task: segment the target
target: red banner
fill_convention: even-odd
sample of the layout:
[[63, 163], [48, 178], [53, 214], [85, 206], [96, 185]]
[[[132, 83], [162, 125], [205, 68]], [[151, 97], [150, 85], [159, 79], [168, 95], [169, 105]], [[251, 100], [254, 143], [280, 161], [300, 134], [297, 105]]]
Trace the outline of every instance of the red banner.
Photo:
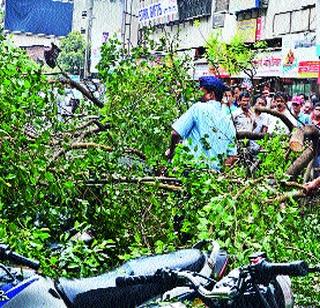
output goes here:
[[317, 78], [319, 74], [320, 66], [320, 61], [300, 61], [299, 64], [298, 69], [298, 73], [299, 77], [302, 77]]

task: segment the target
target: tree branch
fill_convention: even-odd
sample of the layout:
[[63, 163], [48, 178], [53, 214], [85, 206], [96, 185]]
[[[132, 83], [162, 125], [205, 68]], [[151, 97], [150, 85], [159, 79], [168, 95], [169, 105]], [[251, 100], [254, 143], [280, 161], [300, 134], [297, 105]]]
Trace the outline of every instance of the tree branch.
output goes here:
[[286, 126], [287, 126], [290, 131], [291, 132], [295, 126], [294, 125], [285, 115], [281, 113], [276, 110], [268, 108], [262, 107], [254, 107], [254, 111], [255, 110], [272, 115], [281, 119]]
[[[135, 178], [131, 178], [116, 176], [111, 176], [105, 179], [95, 180], [91, 180], [84, 182], [88, 186], [102, 186], [108, 183], [126, 183], [141, 184], [160, 187], [159, 188], [171, 191], [182, 191], [183, 189], [181, 185], [181, 181], [175, 178], [161, 177], [151, 177]], [[173, 184], [167, 184], [168, 182], [170, 183], [171, 182]]]
[[289, 142], [290, 149], [295, 152], [300, 152], [303, 150], [304, 144], [304, 130], [301, 128], [294, 128]]
[[306, 197], [306, 194], [304, 190], [300, 190], [298, 191], [294, 190], [294, 191], [287, 192], [281, 195], [276, 197], [276, 198], [266, 200], [267, 203], [272, 203], [277, 202], [282, 203], [288, 200], [288, 199], [300, 197]]
[[[95, 148], [102, 149], [108, 152], [111, 152], [115, 150], [111, 147], [101, 144], [94, 143], [90, 142], [86, 143], [76, 142], [78, 143], [73, 143], [69, 145], [66, 149], [62, 149], [56, 153], [53, 157], [52, 161], [54, 161], [60, 157], [60, 156], [64, 155], [69, 151], [79, 149], [84, 149]], [[142, 159], [145, 159], [145, 155], [140, 151], [136, 149], [129, 148], [124, 150], [125, 153], [138, 155], [137, 156]]]
[[237, 131], [236, 136], [238, 140], [242, 139], [259, 140], [263, 139], [266, 135], [269, 135], [266, 133], [255, 133], [248, 131]]
[[290, 176], [294, 178], [298, 176], [298, 175], [303, 169], [307, 167], [309, 163], [313, 158], [315, 153], [313, 148], [309, 146], [304, 151], [291, 165], [288, 169], [286, 173]]
[[88, 90], [79, 83], [71, 79], [68, 75], [68, 74], [62, 71], [61, 74], [66, 78], [64, 79], [59, 79], [62, 84], [67, 85], [78, 90], [80, 92], [88, 99], [94, 103], [94, 104], [100, 108], [102, 108], [104, 105], [105, 104], [98, 99]]

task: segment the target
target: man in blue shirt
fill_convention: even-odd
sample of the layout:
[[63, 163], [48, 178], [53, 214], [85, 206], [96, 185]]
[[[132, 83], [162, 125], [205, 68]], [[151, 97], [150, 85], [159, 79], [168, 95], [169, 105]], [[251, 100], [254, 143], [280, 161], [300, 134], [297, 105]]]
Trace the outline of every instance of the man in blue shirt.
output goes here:
[[308, 114], [304, 114], [301, 110], [303, 105], [304, 99], [303, 99], [299, 96], [294, 96], [291, 101], [292, 111], [294, 116], [297, 120], [297, 126], [299, 127], [303, 127], [301, 126], [312, 124], [311, 122], [312, 122], [310, 117]]
[[218, 78], [211, 76], [200, 77], [200, 88], [203, 92], [202, 101], [197, 103], [192, 106], [178, 119], [173, 124], [172, 138], [170, 147], [166, 152], [166, 157], [170, 159], [173, 156], [176, 146], [182, 138], [184, 144], [190, 149], [196, 159], [200, 161], [205, 162], [213, 169], [218, 170], [222, 167], [219, 160], [219, 156], [228, 156], [225, 162], [226, 165], [230, 165], [234, 162], [237, 151], [235, 144], [236, 136], [236, 132], [230, 115], [227, 115], [222, 108], [220, 101], [227, 88]]

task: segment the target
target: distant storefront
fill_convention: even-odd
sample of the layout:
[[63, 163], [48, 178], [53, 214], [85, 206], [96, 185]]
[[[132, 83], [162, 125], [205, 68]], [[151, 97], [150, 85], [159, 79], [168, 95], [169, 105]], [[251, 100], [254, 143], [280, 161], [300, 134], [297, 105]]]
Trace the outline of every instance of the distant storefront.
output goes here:
[[[283, 87], [286, 91], [292, 95], [296, 93], [305, 93], [318, 92], [318, 79], [320, 67], [320, 62], [316, 54], [316, 49], [314, 45], [310, 47], [300, 47], [296, 48], [262, 52], [255, 57], [254, 64], [256, 71], [254, 78], [259, 80], [270, 79], [277, 80], [277, 85]], [[199, 77], [209, 75], [218, 75], [217, 72], [206, 63], [203, 62], [199, 64], [195, 63], [195, 68], [194, 79], [198, 79]], [[220, 67], [219, 72], [221, 78], [234, 78], [242, 80], [249, 77], [245, 74], [241, 73], [235, 76], [231, 76], [224, 70]]]

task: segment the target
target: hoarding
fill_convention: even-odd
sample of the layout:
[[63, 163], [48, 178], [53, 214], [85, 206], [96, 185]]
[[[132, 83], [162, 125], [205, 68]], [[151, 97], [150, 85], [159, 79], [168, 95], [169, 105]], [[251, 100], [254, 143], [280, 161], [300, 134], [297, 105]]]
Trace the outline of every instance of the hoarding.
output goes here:
[[212, 20], [213, 28], [217, 28], [224, 27], [224, 24], [226, 15], [223, 11], [223, 13], [214, 13], [212, 17]]
[[148, 25], [151, 23], [154, 25], [167, 23], [178, 19], [178, 7], [177, 0], [165, 0], [153, 2], [155, 1], [141, 1], [138, 11], [138, 20], [140, 25]]
[[256, 38], [256, 33], [257, 23], [256, 19], [250, 19], [246, 20], [238, 21], [237, 26], [237, 34], [242, 38], [244, 42], [250, 43], [255, 42]]
[[43, 34], [61, 36], [65, 36], [70, 32], [72, 28], [73, 6], [73, 2], [65, 2], [49, 0], [6, 0], [5, 13], [5, 29], [12, 31], [30, 32], [36, 34]]
[[256, 38], [255, 36], [256, 41], [258, 41], [262, 39], [264, 34], [263, 35], [264, 21], [264, 17], [261, 16], [257, 18], [256, 23]]
[[316, 46], [300, 48], [294, 48], [294, 46], [287, 46], [283, 48], [282, 59], [282, 76], [288, 78], [318, 78], [320, 63], [318, 56], [316, 54]]

